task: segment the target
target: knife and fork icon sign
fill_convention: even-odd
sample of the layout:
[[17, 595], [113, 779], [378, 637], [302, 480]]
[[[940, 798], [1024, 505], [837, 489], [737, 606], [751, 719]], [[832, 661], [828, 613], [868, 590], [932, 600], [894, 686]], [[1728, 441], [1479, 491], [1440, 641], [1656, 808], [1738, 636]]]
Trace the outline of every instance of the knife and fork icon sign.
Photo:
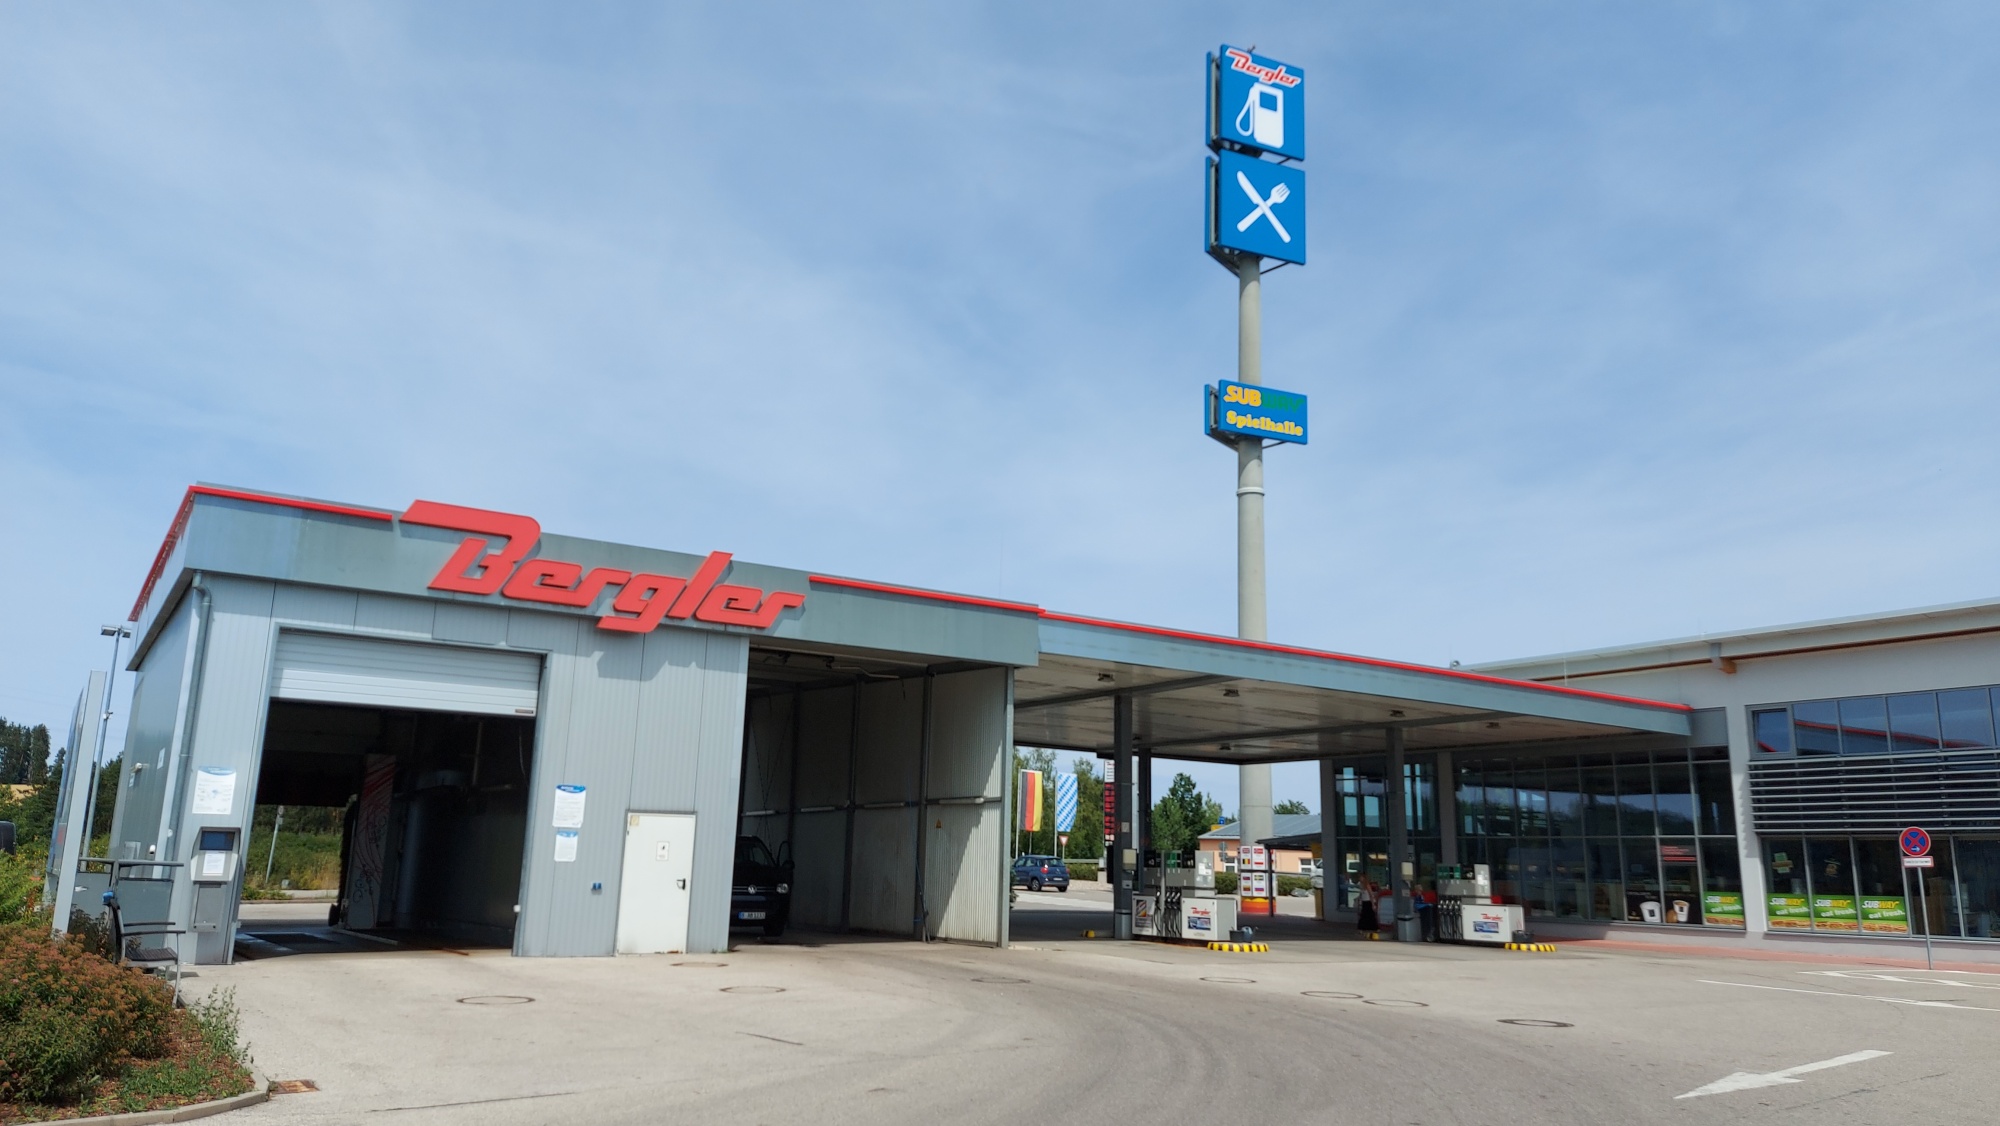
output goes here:
[[1256, 207], [1235, 225], [1239, 232], [1247, 231], [1260, 217], [1268, 221], [1284, 243], [1291, 243], [1291, 236], [1272, 209], [1290, 197], [1290, 187], [1282, 182], [1273, 187], [1268, 197], [1262, 196], [1249, 179], [1241, 170], [1235, 175], [1239, 186]]

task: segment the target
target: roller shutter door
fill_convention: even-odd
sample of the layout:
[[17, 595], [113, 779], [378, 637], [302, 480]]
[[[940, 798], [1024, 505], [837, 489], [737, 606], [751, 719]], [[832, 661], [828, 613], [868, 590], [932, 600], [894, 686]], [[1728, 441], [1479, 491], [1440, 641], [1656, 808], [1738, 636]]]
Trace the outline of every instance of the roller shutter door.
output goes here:
[[272, 696], [278, 699], [495, 715], [535, 715], [542, 661], [539, 655], [303, 632], [280, 631]]

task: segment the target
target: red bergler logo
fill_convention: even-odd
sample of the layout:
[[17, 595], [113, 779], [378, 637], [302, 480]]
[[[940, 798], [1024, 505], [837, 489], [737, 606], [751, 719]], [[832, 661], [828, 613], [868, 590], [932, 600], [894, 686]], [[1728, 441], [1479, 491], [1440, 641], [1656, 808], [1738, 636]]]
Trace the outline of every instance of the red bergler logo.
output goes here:
[[[598, 567], [585, 572], [582, 565], [545, 558], [525, 559], [541, 538], [539, 522], [529, 517], [419, 500], [399, 517], [405, 523], [475, 533], [464, 540], [429, 584], [429, 589], [484, 595], [498, 594], [509, 599], [576, 608], [587, 607], [607, 589], [620, 588], [609, 613], [597, 619], [598, 628], [635, 633], [652, 632], [664, 619], [769, 629], [785, 610], [803, 606], [803, 593], [774, 592], [722, 582], [733, 556], [719, 551], [707, 555], [692, 577], [684, 578]], [[505, 537], [505, 546], [491, 552], [489, 537]]]

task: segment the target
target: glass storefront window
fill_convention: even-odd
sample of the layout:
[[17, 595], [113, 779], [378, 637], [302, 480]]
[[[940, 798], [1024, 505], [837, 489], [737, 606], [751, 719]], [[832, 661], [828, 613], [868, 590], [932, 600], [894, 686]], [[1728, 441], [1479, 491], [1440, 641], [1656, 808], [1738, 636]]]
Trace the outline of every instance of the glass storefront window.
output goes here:
[[1583, 801], [1578, 785], [1578, 774], [1574, 759], [1568, 756], [1556, 756], [1549, 759], [1546, 766], [1549, 829], [1553, 838], [1574, 840], [1584, 835]]
[[1811, 906], [1804, 841], [1798, 838], [1778, 838], [1768, 837], [1764, 839], [1766, 870], [1768, 926], [1775, 930], [1811, 929]]
[[1994, 746], [1994, 725], [1988, 689], [1964, 689], [1939, 692], [1937, 696], [1941, 720], [1942, 742], [1945, 749], [1974, 749]]
[[1840, 700], [1838, 706], [1840, 733], [1840, 753], [1846, 755], [1881, 754], [1889, 751], [1887, 710], [1882, 697], [1858, 697]]
[[1654, 767], [1654, 788], [1660, 835], [1693, 835], [1696, 831], [1696, 807], [1690, 780], [1689, 763], [1683, 758], [1664, 754], [1657, 755]]
[[1856, 883], [1859, 895], [1859, 926], [1862, 934], [1905, 935], [1910, 933], [1909, 921], [1912, 908], [1905, 898], [1899, 847], [1893, 838], [1857, 838], [1853, 841]]
[[1781, 708], [1752, 712], [1752, 735], [1758, 750], [1763, 753], [1790, 754], [1793, 746], [1790, 714], [1787, 709]]
[[1516, 834], [1512, 774], [1507, 760], [1487, 760], [1484, 766], [1484, 776], [1488, 833], [1495, 836], [1510, 837]]
[[1601, 763], [1594, 765], [1588, 762], [1580, 769], [1580, 780], [1584, 795], [1585, 830], [1588, 836], [1615, 836], [1618, 832], [1618, 818], [1615, 771], [1607, 764]]
[[1935, 867], [1928, 869], [1909, 869], [1905, 871], [1906, 898], [1909, 905], [1912, 933], [1948, 937], [1958, 937], [1960, 918], [1953, 850], [1940, 840], [1935, 840], [1931, 853], [1935, 860]]
[[1702, 922], [1698, 848], [1694, 837], [1680, 838], [1662, 838], [1659, 844], [1662, 893], [1662, 922], [1679, 925], [1698, 924]]
[[1551, 860], [1554, 900], [1554, 914], [1563, 917], [1585, 917], [1590, 896], [1584, 845], [1580, 841], [1558, 841], [1551, 845]]
[[1619, 833], [1624, 836], [1652, 836], [1656, 831], [1652, 777], [1648, 755], [1621, 755], [1616, 769], [1619, 797]]
[[1940, 735], [1937, 697], [1935, 693], [1924, 692], [1890, 696], [1887, 700], [1888, 726], [1891, 748], [1897, 752], [1937, 750], [1940, 744]]
[[1824, 700], [1798, 703], [1791, 706], [1797, 753], [1801, 755], [1830, 755], [1839, 753], [1839, 714], [1837, 701]]
[[1548, 832], [1548, 804], [1545, 788], [1545, 770], [1538, 765], [1531, 766], [1524, 763], [1516, 766], [1514, 779], [1517, 802], [1517, 832], [1525, 838], [1541, 838]]
[[1622, 920], [1626, 915], [1622, 879], [1622, 862], [1619, 843], [1616, 838], [1591, 839], [1586, 846], [1590, 887], [1590, 918], [1602, 920]]
[[1852, 932], [1860, 930], [1851, 841], [1848, 837], [1807, 839], [1806, 850], [1810, 888], [1812, 929], [1819, 931]]
[[1957, 837], [1953, 841], [1962, 906], [1962, 928], [1967, 937], [2000, 938], [2000, 837]]
[[1709, 839], [1701, 842], [1700, 847], [1703, 887], [1703, 923], [1713, 926], [1746, 927], [1746, 917], [1739, 864], [1735, 840]]
[[1660, 892], [1660, 877], [1658, 859], [1652, 839], [1629, 839], [1623, 840], [1623, 852], [1626, 917], [1628, 921], [1660, 924], [1665, 921]]
[[1714, 835], [1733, 835], [1735, 831], [1734, 822], [1734, 797], [1730, 767], [1724, 750], [1717, 758], [1702, 759], [1697, 751], [1698, 760], [1693, 765], [1694, 779], [1700, 818], [1700, 833]]

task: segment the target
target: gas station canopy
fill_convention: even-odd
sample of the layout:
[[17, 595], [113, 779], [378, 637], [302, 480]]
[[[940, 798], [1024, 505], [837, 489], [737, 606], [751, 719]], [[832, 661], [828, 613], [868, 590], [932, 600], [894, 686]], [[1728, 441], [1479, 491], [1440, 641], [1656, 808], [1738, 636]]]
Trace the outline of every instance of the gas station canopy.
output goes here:
[[1042, 611], [1040, 663], [1015, 670], [1014, 739], [1020, 745], [1109, 754], [1113, 748], [1113, 700], [1122, 693], [1133, 700], [1135, 749], [1184, 760], [1239, 763], [1383, 753], [1390, 727], [1403, 730], [1405, 748], [1414, 752], [1636, 734], [1688, 736], [1690, 719], [1685, 706], [1410, 664]]

